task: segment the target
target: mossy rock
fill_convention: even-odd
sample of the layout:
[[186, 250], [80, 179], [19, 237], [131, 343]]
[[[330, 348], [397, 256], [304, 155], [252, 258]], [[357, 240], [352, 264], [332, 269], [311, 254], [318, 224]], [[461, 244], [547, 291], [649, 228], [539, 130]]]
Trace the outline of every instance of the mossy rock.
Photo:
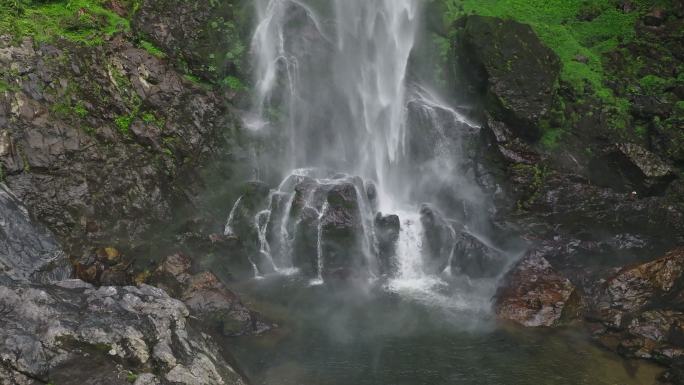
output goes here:
[[549, 114], [556, 93], [561, 64], [557, 55], [542, 43], [530, 26], [511, 20], [473, 15], [462, 18], [457, 22], [458, 28], [452, 43], [453, 53], [456, 59], [454, 63], [455, 86], [470, 93], [481, 100], [485, 108], [496, 118], [508, 124], [519, 136], [532, 140], [539, 139], [542, 133], [539, 122]]

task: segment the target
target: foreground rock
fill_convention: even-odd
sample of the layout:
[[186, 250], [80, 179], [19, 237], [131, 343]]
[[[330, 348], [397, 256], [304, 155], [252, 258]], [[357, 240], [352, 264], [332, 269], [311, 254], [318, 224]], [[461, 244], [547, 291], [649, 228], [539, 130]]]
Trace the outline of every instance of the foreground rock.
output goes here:
[[150, 282], [165, 290], [173, 296], [182, 300], [190, 310], [194, 318], [198, 319], [210, 330], [215, 331], [225, 336], [236, 336], [258, 334], [271, 329], [271, 325], [261, 320], [259, 315], [251, 311], [243, 305], [237, 295], [228, 289], [213, 273], [203, 272], [196, 274], [191, 273], [192, 261], [186, 255], [176, 254], [166, 258], [154, 272], [150, 278]]
[[580, 297], [575, 288], [569, 280], [557, 273], [544, 257], [542, 251], [536, 250], [528, 253], [505, 276], [502, 286], [498, 289], [495, 299], [495, 312], [500, 319], [509, 320], [528, 327], [555, 326], [578, 317], [580, 305]]
[[591, 317], [602, 325], [595, 332], [599, 340], [605, 345], [631, 357], [652, 359], [668, 365], [676, 364], [684, 358], [684, 314], [681, 309], [684, 304], [684, 247], [671, 251], [661, 258], [646, 263], [624, 268], [604, 283], [592, 307]]
[[0, 275], [17, 281], [25, 281], [42, 282], [57, 281], [69, 278], [71, 269], [64, 253], [50, 231], [30, 217], [28, 211], [7, 187], [4, 183], [0, 183]]
[[125, 385], [133, 381], [137, 384], [185, 384], [189, 385], [246, 384], [220, 353], [218, 349], [207, 336], [191, 328], [188, 324], [189, 311], [183, 303], [168, 296], [163, 290], [145, 285], [138, 287], [101, 287], [97, 289], [82, 281], [70, 280], [47, 286], [0, 284], [0, 321], [4, 325], [0, 332], [0, 382], [9, 385], [25, 385], [41, 383], [65, 384], [69, 383]]

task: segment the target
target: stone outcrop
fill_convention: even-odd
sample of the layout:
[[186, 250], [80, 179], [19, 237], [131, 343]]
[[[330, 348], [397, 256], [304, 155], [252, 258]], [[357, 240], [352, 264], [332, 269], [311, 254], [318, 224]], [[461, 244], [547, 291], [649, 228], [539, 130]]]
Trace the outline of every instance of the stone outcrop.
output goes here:
[[190, 327], [188, 323], [189, 311], [183, 303], [168, 296], [163, 290], [145, 285], [138, 287], [95, 287], [78, 280], [67, 280], [48, 286], [0, 284], [0, 321], [4, 325], [0, 332], [0, 383], [11, 385], [31, 385], [39, 383], [69, 383], [126, 385], [132, 382], [139, 384], [236, 385], [247, 383], [229, 363], [209, 337]]
[[175, 254], [164, 259], [157, 269], [153, 272], [148, 281], [165, 290], [174, 297], [183, 301], [191, 312], [192, 316], [200, 321], [211, 330], [215, 331], [225, 336], [235, 336], [259, 334], [271, 329], [271, 325], [263, 321], [259, 315], [251, 311], [243, 305], [237, 295], [231, 291], [211, 272], [202, 272], [192, 275], [192, 259], [182, 254]]
[[32, 214], [47, 225], [60, 239], [69, 253], [81, 255], [81, 246], [93, 243], [115, 244], [139, 241], [152, 224], [172, 218], [172, 208], [195, 202], [201, 174], [190, 171], [210, 158], [218, 159], [229, 141], [236, 135], [236, 123], [219, 96], [187, 80], [164, 61], [133, 45], [119, 35], [101, 46], [85, 47], [64, 41], [52, 44], [37, 44], [27, 38], [17, 46], [9, 37], [0, 37], [0, 66], [14, 69], [12, 74], [2, 72], [2, 81], [10, 87], [0, 94], [0, 161], [5, 181]]

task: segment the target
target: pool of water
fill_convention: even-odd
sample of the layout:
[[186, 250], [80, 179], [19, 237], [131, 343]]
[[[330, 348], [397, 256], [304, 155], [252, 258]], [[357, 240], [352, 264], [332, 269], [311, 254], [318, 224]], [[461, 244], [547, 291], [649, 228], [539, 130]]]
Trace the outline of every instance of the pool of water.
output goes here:
[[[486, 306], [446, 290], [431, 300], [427, 295], [396, 294], [377, 285], [352, 288], [316, 286], [295, 277], [280, 276], [246, 282], [235, 287], [247, 304], [279, 324], [277, 331], [262, 336], [239, 338], [232, 341], [231, 351], [254, 385], [401, 385], [481, 384], [628, 385], [653, 385], [662, 369], [652, 364], [625, 360], [592, 344], [585, 333], [578, 329], [531, 330], [500, 324], [493, 320]], [[449, 303], [451, 297], [458, 299]]]

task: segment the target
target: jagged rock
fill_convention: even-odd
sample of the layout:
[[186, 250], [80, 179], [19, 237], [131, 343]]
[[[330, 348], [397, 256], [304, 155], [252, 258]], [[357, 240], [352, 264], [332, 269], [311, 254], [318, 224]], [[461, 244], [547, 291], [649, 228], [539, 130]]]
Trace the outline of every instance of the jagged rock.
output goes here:
[[383, 216], [382, 213], [377, 213], [374, 223], [375, 227], [375, 235], [377, 239], [377, 244], [380, 273], [392, 275], [396, 272], [396, 267], [394, 264], [401, 227], [400, 220], [397, 215], [389, 215]]
[[667, 306], [675, 307], [679, 304], [684, 304], [684, 293], [680, 293], [684, 286], [684, 249], [680, 248], [672, 251], [660, 259], [624, 269], [607, 281], [596, 305], [596, 309], [604, 323], [611, 327], [620, 328], [625, 327], [624, 323], [630, 314], [636, 313], [646, 308], [650, 308], [667, 303]]
[[541, 134], [538, 121], [547, 115], [550, 110], [557, 80], [560, 72], [560, 61], [556, 54], [542, 43], [530, 26], [508, 19], [471, 15], [460, 19], [457, 23], [459, 29], [452, 43], [454, 53], [458, 59], [459, 73], [454, 75], [463, 83], [464, 90], [483, 99], [489, 112], [512, 128], [517, 135], [530, 139], [537, 139]]
[[451, 266], [452, 272], [459, 272], [473, 278], [494, 277], [500, 274], [506, 266], [506, 259], [500, 252], [491, 248], [483, 243], [475, 237], [465, 232], [461, 232], [456, 237]]
[[353, 183], [344, 182], [334, 185], [327, 193], [327, 207], [323, 208], [321, 223], [321, 254], [323, 265], [322, 274], [324, 278], [340, 277], [344, 278], [362, 272], [361, 268], [366, 265], [364, 245], [364, 238], [363, 220], [357, 193], [356, 187]]
[[455, 230], [452, 227], [434, 207], [424, 204], [420, 210], [420, 218], [423, 228], [423, 251], [424, 269], [427, 274], [438, 274], [445, 270], [452, 255], [456, 238]]
[[183, 303], [168, 296], [163, 290], [145, 285], [138, 287], [103, 287], [96, 289], [80, 280], [69, 280], [48, 286], [0, 284], [0, 317], [3, 327], [0, 331], [0, 377], [2, 384], [69, 383], [125, 385], [130, 372], [137, 374], [148, 373], [139, 377], [140, 383], [205, 385], [226, 384], [246, 384], [244, 380], [219, 352], [217, 347], [211, 340], [188, 325], [188, 311]]
[[554, 326], [577, 317], [580, 304], [580, 297], [575, 288], [569, 280], [558, 273], [543, 256], [543, 252], [533, 250], [525, 255], [506, 275], [502, 285], [497, 291], [495, 298], [495, 312], [500, 319], [509, 320], [527, 327]]
[[149, 281], [184, 302], [190, 310], [191, 314], [213, 330], [217, 330], [225, 336], [233, 336], [253, 334], [259, 334], [270, 329], [272, 326], [261, 320], [259, 315], [246, 308], [240, 301], [237, 295], [228, 289], [213, 273], [203, 272], [196, 274], [191, 273], [192, 262], [190, 258], [182, 254], [175, 254], [165, 258], [159, 266], [152, 274]]
[[4, 183], [0, 183], [0, 282], [4, 276], [17, 281], [47, 282], [58, 281], [71, 277], [71, 268], [65, 254], [50, 231], [42, 225], [33, 220], [26, 209]]
[[[218, 94], [187, 81], [164, 61], [153, 56], [119, 36], [101, 45], [84, 47], [63, 39], [51, 44], [36, 44], [28, 38], [18, 45], [9, 37], [0, 38], [0, 67], [22, 69], [17, 76], [1, 79], [14, 85], [11, 89], [0, 94], [0, 160], [7, 184], [35, 217], [43, 222], [53, 231], [69, 254], [79, 256], [94, 243], [119, 245], [147, 241], [143, 235], [153, 223], [170, 220], [172, 213], [171, 207], [178, 209], [197, 198], [197, 187], [202, 184], [200, 173], [186, 172], [205, 162], [209, 156], [222, 157], [224, 147], [236, 134], [236, 123]], [[228, 164], [223, 172], [230, 175], [233, 166]]]

